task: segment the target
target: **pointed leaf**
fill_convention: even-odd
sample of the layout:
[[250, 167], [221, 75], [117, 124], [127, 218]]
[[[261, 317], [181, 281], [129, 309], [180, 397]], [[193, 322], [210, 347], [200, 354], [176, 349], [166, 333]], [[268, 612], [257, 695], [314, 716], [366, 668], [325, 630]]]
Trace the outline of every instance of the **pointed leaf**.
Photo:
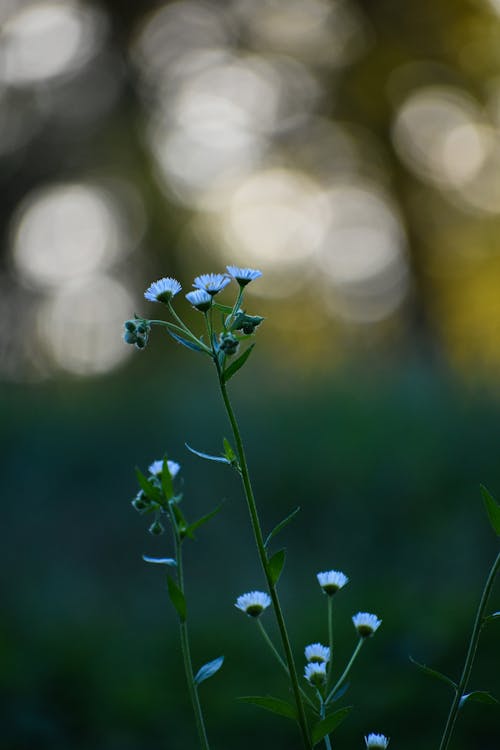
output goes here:
[[191, 350], [199, 352], [203, 352], [204, 351], [198, 344], [187, 339], [175, 333], [171, 330], [167, 328], [167, 331], [170, 336], [179, 343]]
[[224, 456], [216, 456], [202, 452], [198, 451], [190, 446], [186, 443], [185, 444], [188, 450], [194, 454], [204, 459], [212, 461], [230, 464], [230, 461]]
[[233, 308], [232, 307], [223, 305], [217, 302], [213, 302], [213, 307], [226, 314], [231, 314], [233, 310]]
[[194, 538], [193, 534], [195, 530], [196, 530], [208, 521], [213, 517], [222, 509], [223, 503], [220, 503], [217, 507], [196, 521], [191, 524], [186, 528], [185, 532], [190, 538]]
[[349, 682], [345, 682], [329, 699], [326, 703], [332, 703], [337, 701], [340, 700], [347, 691], [349, 688], [350, 684]]
[[351, 707], [345, 707], [330, 714], [316, 724], [312, 729], [311, 735], [313, 746], [317, 744], [327, 735], [334, 731], [345, 719], [351, 710]]
[[168, 501], [174, 496], [173, 483], [171, 474], [168, 465], [168, 461], [166, 455], [163, 460], [163, 465], [161, 475], [161, 480], [163, 492]]
[[172, 603], [178, 614], [181, 622], [185, 622], [187, 613], [186, 604], [184, 595], [177, 584], [171, 576], [167, 576], [168, 593]]
[[483, 624], [500, 618], [500, 611], [496, 611], [485, 617], [483, 621]]
[[221, 667], [224, 661], [224, 656], [220, 656], [214, 660], [207, 663], [200, 668], [194, 678], [194, 683], [197, 685], [213, 676]]
[[288, 525], [295, 516], [300, 511], [300, 507], [298, 507], [293, 511], [285, 518], [274, 527], [267, 537], [264, 546], [267, 547], [270, 541], [287, 525]]
[[500, 537], [500, 506], [485, 487], [482, 484], [480, 487], [483, 498], [491, 525], [496, 534]]
[[161, 564], [169, 566], [176, 567], [177, 563], [175, 559], [171, 558], [156, 558], [144, 555], [141, 556], [143, 560], [148, 563]]
[[141, 488], [149, 499], [160, 504], [164, 503], [163, 502], [163, 497], [161, 492], [158, 487], [157, 487], [146, 478], [138, 468], [136, 468], [135, 472], [140, 486]]
[[255, 344], [251, 344], [223, 373], [223, 381], [224, 383], [228, 382], [245, 363], [254, 348]]
[[228, 440], [224, 437], [223, 440], [224, 455], [228, 460], [231, 464], [232, 463], [237, 459], [236, 454], [233, 449]]
[[463, 695], [461, 699], [460, 698], [459, 708], [462, 708], [465, 703], [473, 701], [474, 702], [480, 702], [488, 704], [498, 704], [499, 702], [495, 697], [488, 692], [484, 691], [474, 691], [470, 693]]
[[415, 660], [410, 656], [410, 661], [415, 665], [423, 672], [428, 675], [446, 683], [452, 687], [457, 692], [457, 686], [455, 682], [445, 675], [438, 671], [421, 664]]
[[270, 696], [243, 696], [238, 698], [238, 700], [257, 706], [281, 716], [295, 720], [296, 718], [296, 712], [294, 706], [284, 700]]
[[268, 561], [268, 567], [271, 580], [274, 586], [278, 581], [284, 566], [285, 561], [286, 553], [285, 549], [281, 549], [274, 554]]

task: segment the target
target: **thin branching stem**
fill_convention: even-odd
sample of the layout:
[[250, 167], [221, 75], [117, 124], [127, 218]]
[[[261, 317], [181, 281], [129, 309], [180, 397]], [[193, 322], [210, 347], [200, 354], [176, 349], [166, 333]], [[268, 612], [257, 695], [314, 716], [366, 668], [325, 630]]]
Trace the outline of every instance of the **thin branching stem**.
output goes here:
[[239, 428], [223, 378], [223, 374], [216, 355], [214, 351], [214, 362], [217, 369], [220, 390], [235, 440], [240, 466], [241, 476], [255, 540], [260, 560], [266, 579], [273, 605], [288, 668], [291, 685], [297, 709], [297, 717], [304, 745], [308, 750], [312, 748], [304, 707], [289, 638], [283, 614], [275, 585], [270, 574], [261, 526], [252, 487], [243, 444]]
[[333, 596], [328, 596], [328, 633], [329, 643], [330, 657], [327, 668], [327, 680], [326, 684], [328, 689], [330, 683], [331, 675], [332, 656], [333, 650]]
[[[208, 739], [203, 716], [196, 685], [194, 681], [194, 677], [188, 632], [187, 621], [181, 619], [179, 623], [181, 647], [185, 674], [194, 714], [199, 739], [202, 750], [210, 750]], [[177, 563], [178, 585], [183, 597], [185, 597], [182, 549], [182, 543], [174, 513], [169, 505], [169, 512], [174, 532], [175, 554]]]
[[[318, 690], [318, 698], [320, 706], [320, 720], [324, 719], [326, 715], [326, 705], [325, 701], [323, 697]], [[328, 734], [324, 736], [325, 746], [326, 750], [332, 750], [331, 742]]]
[[460, 708], [462, 699], [466, 691], [478, 644], [480, 634], [483, 624], [484, 612], [497, 574], [500, 566], [500, 552], [496, 558], [489, 572], [482, 594], [476, 614], [472, 632], [463, 669], [449, 713], [439, 747], [439, 750], [446, 750], [448, 746], [456, 721]]
[[347, 677], [362, 646], [364, 642], [365, 638], [360, 637], [360, 638], [346, 667], [344, 671], [334, 686], [329, 693], [326, 699], [325, 703], [328, 704], [332, 698], [342, 685]]

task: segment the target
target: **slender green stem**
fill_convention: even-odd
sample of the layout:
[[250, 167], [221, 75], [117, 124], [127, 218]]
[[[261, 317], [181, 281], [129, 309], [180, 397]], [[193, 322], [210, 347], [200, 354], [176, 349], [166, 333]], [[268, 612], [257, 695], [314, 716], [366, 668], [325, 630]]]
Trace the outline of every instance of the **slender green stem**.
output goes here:
[[326, 684], [328, 689], [331, 677], [331, 671], [333, 648], [333, 596], [328, 596], [328, 633], [329, 643], [330, 657], [327, 668], [327, 680]]
[[[320, 720], [324, 719], [326, 715], [326, 704], [324, 699], [322, 695], [318, 692], [318, 697], [320, 705]], [[328, 733], [324, 738], [326, 750], [332, 750], [330, 739]]]
[[500, 552], [496, 558], [489, 572], [482, 594], [476, 614], [472, 632], [462, 673], [450, 710], [441, 741], [439, 746], [439, 750], [445, 750], [448, 746], [456, 721], [462, 699], [465, 693], [473, 664], [483, 623], [484, 612], [497, 574], [500, 566]]
[[[259, 618], [257, 619], [257, 623], [266, 643], [267, 643], [278, 662], [289, 678], [289, 671], [287, 666], [277, 650]], [[301, 695], [308, 703], [313, 710], [317, 713], [317, 709], [313, 702], [301, 687], [300, 689]]]
[[238, 425], [222, 375], [221, 368], [215, 355], [214, 360], [217, 370], [221, 393], [235, 440], [240, 464], [241, 476], [255, 540], [260, 560], [266, 579], [273, 605], [288, 668], [291, 685], [297, 709], [297, 717], [305, 747], [309, 749], [312, 747], [304, 708], [301, 696], [299, 683], [288, 634], [285, 623], [275, 584], [270, 575], [262, 531], [252, 487], [242, 440]]
[[338, 691], [347, 677], [362, 646], [366, 638], [360, 638], [346, 667], [344, 671], [334, 686], [331, 690], [326, 699], [325, 703], [328, 704], [337, 691]]
[[[190, 648], [187, 623], [184, 619], [179, 622], [180, 632], [181, 648], [185, 673], [194, 714], [199, 739], [202, 750], [210, 750], [200, 702], [194, 678]], [[182, 553], [182, 544], [177, 524], [174, 514], [169, 504], [169, 511], [174, 531], [175, 553], [177, 564], [178, 581], [179, 589], [185, 597], [184, 586], [184, 577]]]

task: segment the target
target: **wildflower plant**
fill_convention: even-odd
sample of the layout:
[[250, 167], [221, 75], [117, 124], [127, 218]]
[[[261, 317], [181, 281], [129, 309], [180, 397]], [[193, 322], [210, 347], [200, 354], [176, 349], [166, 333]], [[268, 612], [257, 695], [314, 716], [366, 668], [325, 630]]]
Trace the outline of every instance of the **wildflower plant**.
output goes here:
[[[175, 278], [166, 277], [152, 283], [144, 294], [147, 301], [162, 304], [169, 313], [169, 320], [136, 317], [124, 323], [124, 341], [142, 350], [146, 347], [153, 327], [163, 327], [176, 342], [213, 363], [222, 400], [231, 429], [234, 446], [223, 437], [221, 454], [214, 455], [186, 444], [187, 449], [202, 459], [228, 465], [240, 476], [258, 557], [268, 591], [253, 590], [238, 596], [234, 605], [254, 623], [289, 682], [292, 701], [270, 696], [244, 696], [242, 700], [290, 719], [297, 724], [304, 747], [308, 750], [322, 742], [327, 750], [331, 750], [330, 736], [349, 714], [350, 706], [336, 708], [334, 704], [342, 699], [348, 687], [348, 678], [361, 649], [378, 631], [383, 621], [375, 614], [361, 611], [351, 617], [356, 638], [350, 657], [344, 661], [341, 649], [334, 640], [334, 602], [349, 580], [346, 574], [335, 569], [317, 573], [316, 578], [326, 602], [326, 621], [327, 645], [315, 641], [304, 648], [305, 663], [302, 676], [297, 668], [278, 592], [278, 585], [285, 563], [285, 549], [272, 550], [276, 537], [298, 515], [298, 507], [265, 535], [262, 527], [238, 421], [229, 396], [228, 383], [248, 361], [255, 344], [254, 337], [265, 318], [247, 311], [243, 300], [247, 286], [261, 277], [261, 270], [228, 265], [225, 273], [208, 273], [197, 276], [184, 298], [201, 315], [198, 330], [191, 330], [174, 307], [174, 299], [183, 288]], [[188, 612], [184, 583], [183, 552], [184, 542], [194, 537], [194, 532], [219, 511], [220, 505], [193, 523], [188, 522], [181, 508], [182, 495], [175, 487], [180, 468], [179, 463], [165, 458], [151, 462], [146, 476], [137, 470], [139, 490], [131, 505], [142, 515], [152, 514], [149, 533], [160, 536], [170, 527], [174, 556], [162, 558], [143, 556], [146, 562], [169, 567], [173, 572], [167, 579], [169, 596], [179, 618], [181, 652], [201, 749], [210, 750], [197, 687], [217, 672], [223, 664], [223, 655], [206, 663], [194, 674], [187, 623]], [[439, 750], [446, 750], [459, 710], [467, 700], [494, 700], [490, 694], [479, 691], [465, 693], [480, 631], [487, 620], [499, 617], [499, 612], [485, 618], [484, 611], [500, 562], [498, 555], [489, 575], [480, 604], [462, 676], [458, 684], [421, 664], [420, 668], [454, 686], [455, 695]], [[500, 535], [500, 508], [487, 492], [483, 490], [489, 516], [495, 530]], [[383, 734], [370, 733], [364, 737], [366, 748], [387, 748], [390, 740]], [[275, 644], [264, 626], [268, 609], [274, 612], [280, 643]], [[231, 305], [220, 303], [218, 294], [227, 294], [233, 281], [237, 287]]]

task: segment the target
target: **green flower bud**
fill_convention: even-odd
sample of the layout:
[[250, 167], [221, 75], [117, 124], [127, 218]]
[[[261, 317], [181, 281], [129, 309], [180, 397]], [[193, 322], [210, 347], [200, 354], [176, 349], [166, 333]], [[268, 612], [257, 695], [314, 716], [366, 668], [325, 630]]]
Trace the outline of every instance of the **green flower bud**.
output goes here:
[[153, 522], [149, 528], [149, 533], [155, 536], [158, 536], [163, 534], [165, 530], [162, 524], [157, 520]]
[[220, 349], [225, 352], [226, 355], [230, 356], [235, 354], [239, 346], [239, 342], [237, 338], [233, 334], [229, 333], [223, 333], [220, 338]]

